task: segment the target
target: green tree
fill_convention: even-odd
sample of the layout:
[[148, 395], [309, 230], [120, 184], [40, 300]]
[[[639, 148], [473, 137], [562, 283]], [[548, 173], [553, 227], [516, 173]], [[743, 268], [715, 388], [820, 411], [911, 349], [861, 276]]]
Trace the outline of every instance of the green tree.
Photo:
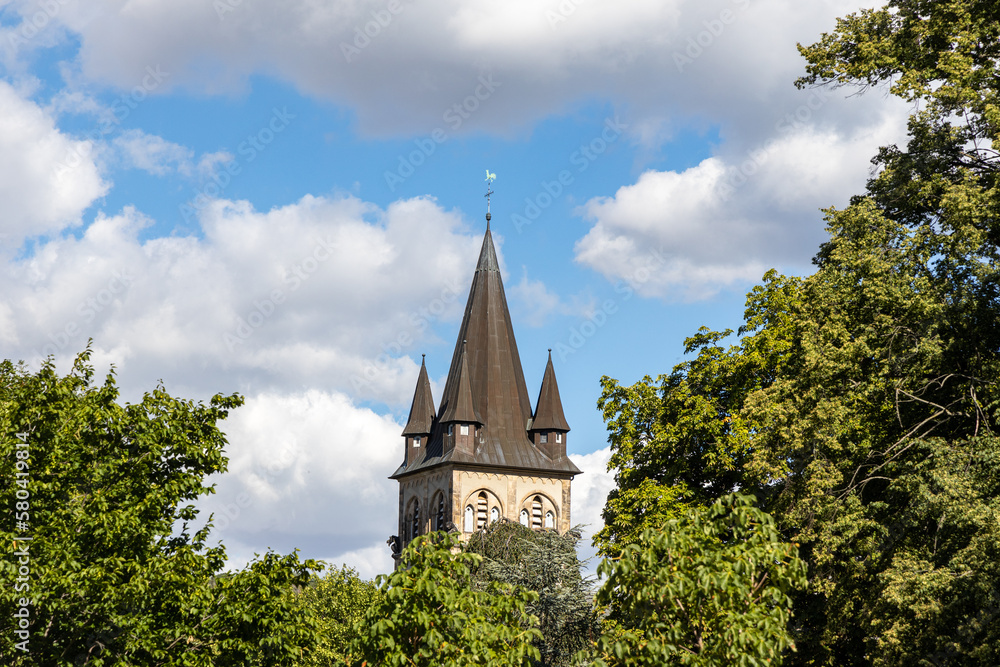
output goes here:
[[582, 565], [577, 554], [578, 532], [571, 531], [563, 535], [551, 530], [535, 531], [515, 522], [499, 521], [472, 535], [465, 547], [466, 551], [480, 555], [484, 558], [473, 570], [473, 581], [480, 587], [487, 587], [494, 582], [511, 585], [536, 593], [538, 598], [527, 605], [527, 611], [538, 618], [541, 637], [534, 642], [540, 657], [534, 664], [546, 667], [568, 667], [579, 664], [590, 653], [599, 634], [599, 623], [593, 604], [593, 588], [591, 582], [581, 574]]
[[383, 597], [381, 602], [370, 609], [362, 623], [356, 626], [356, 639], [352, 646], [353, 664], [374, 667], [424, 666], [429, 667], [461, 667], [472, 665], [485, 667], [528, 666], [541, 657], [533, 644], [542, 636], [537, 628], [538, 620], [528, 612], [528, 605], [538, 600], [538, 594], [509, 585], [493, 582], [483, 590], [473, 584], [472, 572], [483, 559], [478, 554], [462, 551], [458, 535], [438, 532], [421, 536], [411, 541], [401, 554], [399, 567], [390, 575], [379, 576]]
[[356, 570], [345, 566], [332, 568], [322, 577], [314, 576], [299, 596], [300, 603], [306, 606], [317, 619], [319, 640], [315, 648], [301, 664], [305, 667], [323, 667], [348, 664], [350, 657], [349, 648], [355, 632], [355, 626], [363, 620], [370, 609], [382, 603], [383, 596], [375, 582], [361, 579]]
[[[897, 0], [847, 17], [813, 46], [799, 47], [809, 64], [798, 85], [879, 87], [914, 104], [907, 145], [881, 148], [866, 192], [844, 208], [826, 210], [829, 239], [815, 256], [816, 272], [776, 294], [774, 277], [751, 293], [740, 341], [723, 350], [720, 335], [704, 331], [687, 346], [696, 356], [659, 384], [648, 405], [617, 407], [613, 386], [605, 385], [606, 402], [625, 423], [609, 420], [622, 496], [645, 488], [673, 489], [683, 503], [639, 507], [668, 518], [684, 504], [702, 504], [731, 483], [754, 494], [809, 563], [809, 589], [795, 598], [793, 627], [799, 651], [789, 661], [808, 665], [996, 665], [996, 608], [997, 484], [990, 462], [996, 450], [1000, 367], [1000, 202], [997, 179], [1000, 160], [1000, 15], [995, 2]], [[619, 521], [600, 537], [606, 554], [635, 538], [628, 521]], [[660, 421], [631, 420], [629, 410]], [[610, 502], [605, 514], [622, 511]], [[712, 480], [698, 480], [699, 469]]]
[[609, 494], [603, 513], [604, 526], [594, 537], [602, 555], [614, 557], [627, 545], [637, 543], [645, 530], [662, 526], [664, 520], [680, 517], [689, 506], [705, 506], [740, 488], [764, 489], [787, 472], [786, 462], [755, 445], [755, 436], [763, 427], [742, 409], [748, 395], [771, 385], [790, 359], [794, 326], [790, 310], [798, 303], [801, 281], [769, 271], [748, 296], [744, 324], [739, 330], [740, 342], [727, 348], [721, 344], [733, 331], [716, 332], [703, 328], [685, 341], [685, 354], [697, 353], [694, 359], [678, 365], [671, 374], [648, 377], [626, 388], [610, 377], [602, 377], [602, 394], [598, 403], [607, 424], [612, 452], [608, 467], [615, 472], [616, 487]]
[[[49, 360], [34, 374], [5, 360], [0, 366], [0, 502], [8, 519], [0, 528], [0, 539], [20, 553], [2, 559], [0, 663], [15, 665], [292, 665], [315, 639], [314, 622], [287, 594], [292, 587], [305, 585], [316, 562], [268, 553], [241, 572], [224, 575], [225, 548], [208, 545], [210, 522], [196, 529], [197, 513], [191, 502], [213, 490], [203, 482], [206, 476], [226, 469], [225, 439], [216, 424], [242, 402], [241, 397], [216, 395], [208, 405], [172, 398], [160, 386], [136, 404], [120, 406], [113, 373], [101, 386], [94, 386], [88, 351], [78, 356], [69, 375], [60, 377]], [[27, 653], [13, 645], [22, 599], [27, 601]], [[14, 589], [22, 565], [28, 569], [23, 588]]]
[[619, 558], [602, 561], [598, 572], [607, 578], [598, 595], [599, 602], [610, 605], [620, 632], [603, 636], [599, 642], [610, 665], [662, 667], [667, 665], [750, 666], [780, 663], [782, 652], [793, 644], [786, 626], [790, 614], [791, 590], [805, 585], [805, 564], [798, 558], [795, 546], [784, 541], [771, 517], [753, 506], [753, 498], [732, 493], [707, 506], [690, 509], [682, 519], [672, 519], [658, 530], [646, 529], [639, 544], [626, 545]]

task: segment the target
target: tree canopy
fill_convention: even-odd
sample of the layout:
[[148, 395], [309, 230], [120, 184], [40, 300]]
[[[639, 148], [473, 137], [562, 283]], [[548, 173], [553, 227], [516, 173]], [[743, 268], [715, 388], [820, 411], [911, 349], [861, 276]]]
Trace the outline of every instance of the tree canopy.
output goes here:
[[354, 664], [363, 667], [463, 667], [469, 665], [488, 667], [528, 667], [541, 656], [533, 643], [541, 638], [537, 618], [528, 611], [528, 606], [538, 600], [538, 594], [512, 585], [492, 582], [483, 589], [473, 585], [472, 572], [483, 561], [480, 555], [462, 550], [459, 535], [443, 532], [421, 535], [411, 541], [401, 554], [399, 567], [391, 574], [378, 577], [383, 600], [368, 610], [363, 621], [355, 626], [356, 638], [351, 648]]
[[585, 663], [600, 633], [599, 623], [594, 607], [592, 582], [582, 574], [583, 564], [577, 554], [578, 531], [572, 530], [563, 535], [551, 530], [532, 530], [516, 522], [501, 521], [490, 524], [485, 530], [473, 534], [464, 549], [483, 557], [472, 573], [474, 585], [487, 588], [493, 582], [515, 586], [536, 593], [538, 597], [527, 605], [527, 611], [538, 619], [540, 635], [534, 644], [540, 654], [534, 664], [540, 667], [570, 667]]
[[345, 566], [328, 568], [323, 576], [314, 575], [297, 597], [298, 601], [317, 618], [317, 643], [300, 664], [304, 667], [329, 667], [348, 664], [351, 658], [350, 647], [356, 633], [355, 626], [364, 621], [366, 615], [371, 608], [383, 602], [383, 595], [375, 582], [361, 579], [356, 570]]
[[607, 578], [597, 600], [611, 607], [611, 619], [622, 631], [605, 633], [599, 642], [608, 664], [659, 667], [664, 665], [733, 666], [746, 667], [776, 663], [793, 642], [787, 627], [792, 591], [805, 584], [805, 564], [798, 558], [795, 546], [784, 541], [771, 517], [753, 506], [753, 498], [731, 493], [707, 507], [698, 507], [656, 529], [645, 529], [641, 542], [625, 546], [619, 558], [603, 560], [598, 572]]
[[914, 103], [907, 145], [882, 147], [873, 160], [876, 170], [865, 191], [843, 208], [825, 210], [829, 238], [815, 256], [816, 273], [798, 280], [769, 272], [749, 296], [737, 343], [722, 344], [730, 332], [700, 331], [686, 342], [693, 357], [670, 372], [626, 388], [605, 377], [601, 404], [608, 422], [618, 489], [605, 507], [606, 528], [597, 537], [602, 553], [616, 556], [635, 542], [642, 529], [711, 503], [734, 488], [753, 495], [758, 506], [773, 515], [785, 538], [798, 543], [809, 568], [808, 589], [794, 598], [792, 628], [798, 649], [787, 661], [805, 665], [994, 664], [998, 663], [1000, 592], [995, 585], [1000, 529], [996, 464], [1000, 365], [1000, 201], [996, 184], [1000, 154], [1000, 10], [995, 2], [897, 0], [844, 18], [814, 45], [799, 47], [809, 64], [798, 84], [880, 88]]
[[[243, 401], [239, 396], [214, 396], [208, 405], [174, 398], [159, 386], [136, 404], [119, 405], [114, 374], [96, 387], [86, 351], [65, 378], [57, 374], [50, 360], [35, 374], [4, 360], [0, 366], [0, 454], [6, 471], [0, 477], [0, 504], [17, 511], [17, 520], [0, 525], [0, 538], [20, 555], [0, 561], [3, 574], [0, 661], [10, 665], [293, 665], [315, 640], [315, 622], [289, 595], [291, 588], [305, 584], [318, 563], [268, 552], [241, 571], [225, 574], [225, 547], [209, 545], [211, 521], [200, 524], [192, 501], [213, 491], [204, 478], [226, 469], [225, 438], [216, 424]], [[12, 642], [16, 629], [22, 632], [23, 646]]]

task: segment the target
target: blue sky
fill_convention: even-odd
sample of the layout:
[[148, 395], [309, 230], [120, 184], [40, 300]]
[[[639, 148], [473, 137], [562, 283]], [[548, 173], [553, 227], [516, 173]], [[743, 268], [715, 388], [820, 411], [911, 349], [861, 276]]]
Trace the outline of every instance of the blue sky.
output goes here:
[[402, 457], [401, 431], [423, 353], [439, 399], [485, 224], [485, 172], [495, 172], [492, 222], [529, 391], [536, 395], [550, 347], [570, 425], [569, 450], [585, 473], [574, 482], [574, 519], [596, 529], [608, 489], [606, 432], [596, 404], [602, 374], [630, 383], [669, 370], [682, 359], [683, 339], [699, 327], [738, 328], [746, 292], [768, 268], [803, 275], [824, 235], [821, 208], [842, 205], [863, 187], [876, 148], [904, 138], [906, 109], [881, 95], [795, 89], [793, 82], [804, 70], [794, 44], [813, 42], [858, 3], [779, 0], [529, 0], [421, 3], [392, 0], [47, 0], [0, 0], [0, 341], [4, 356], [37, 364], [50, 353], [64, 370], [90, 337], [99, 371], [115, 364], [126, 399], [135, 400], [162, 379], [170, 392], [195, 399], [239, 390], [248, 402], [226, 422], [232, 465], [206, 503], [236, 564], [269, 547], [353, 565], [368, 577], [392, 566], [384, 540], [395, 530], [396, 488], [387, 478]]

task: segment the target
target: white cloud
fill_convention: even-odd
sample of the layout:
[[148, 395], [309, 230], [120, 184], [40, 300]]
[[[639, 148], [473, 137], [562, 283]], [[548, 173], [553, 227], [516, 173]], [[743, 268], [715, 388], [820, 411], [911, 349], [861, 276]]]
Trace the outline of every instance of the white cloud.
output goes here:
[[592, 534], [604, 527], [602, 514], [608, 493], [614, 488], [614, 476], [606, 469], [611, 455], [611, 447], [605, 447], [585, 455], [571, 454], [570, 458], [584, 474], [574, 478], [572, 485], [572, 508], [573, 524], [586, 526], [587, 533]]
[[576, 245], [577, 260], [601, 272], [610, 280], [626, 280], [641, 294], [679, 301], [703, 299], [726, 287], [739, 286], [758, 279], [770, 267], [802, 272], [824, 236], [820, 207], [846, 205], [850, 195], [862, 192], [870, 171], [869, 160], [879, 145], [900, 141], [905, 135], [906, 110], [900, 105], [880, 108], [870, 125], [846, 128], [817, 126], [796, 120], [795, 111], [777, 119], [778, 134], [757, 148], [737, 154], [732, 148], [683, 171], [647, 171], [632, 185], [622, 186], [613, 197], [593, 198], [581, 210], [594, 226]]
[[120, 153], [125, 166], [143, 170], [155, 175], [162, 175], [175, 171], [185, 174], [191, 174], [194, 152], [190, 149], [157, 136], [148, 134], [138, 129], [130, 129], [123, 132], [113, 140], [113, 144]]
[[204, 154], [199, 159], [197, 169], [198, 174], [204, 178], [209, 178], [215, 173], [217, 165], [223, 165], [234, 160], [234, 156], [230, 153], [226, 151], [218, 151]]
[[349, 551], [330, 557], [324, 557], [325, 561], [332, 566], [346, 565], [355, 569], [361, 578], [370, 580], [379, 574], [388, 574], [392, 572], [394, 565], [389, 548], [386, 541], [381, 541], [373, 546]]
[[0, 234], [4, 235], [2, 248], [9, 250], [20, 247], [22, 238], [57, 232], [80, 223], [83, 211], [96, 199], [104, 194], [108, 188], [91, 156], [92, 143], [72, 139], [57, 129], [53, 118], [31, 101], [24, 98], [8, 83], [0, 80], [0, 199], [3, 203], [3, 215], [0, 221]]
[[592, 575], [597, 565], [596, 549], [592, 543], [593, 535], [604, 526], [602, 514], [608, 493], [615, 487], [614, 475], [606, 469], [612, 453], [609, 446], [585, 455], [570, 455], [571, 459], [584, 474], [575, 477], [572, 483], [572, 497], [571, 504], [573, 524], [583, 526], [583, 536], [578, 546], [578, 553], [582, 559], [590, 559], [588, 570]]
[[215, 514], [214, 538], [223, 540], [235, 565], [250, 559], [251, 551], [269, 547], [285, 554], [298, 547], [312, 557], [328, 559], [333, 564], [347, 563], [368, 577], [392, 569], [391, 554], [384, 541], [396, 531], [397, 484], [386, 478], [402, 460], [401, 424], [356, 405], [344, 394], [311, 390], [300, 393], [282, 394], [264, 393], [251, 397], [222, 424], [229, 443], [230, 470], [217, 478], [217, 492], [199, 503], [206, 518], [209, 512]]
[[19, 342], [8, 354], [34, 361], [53, 352], [64, 363], [93, 336], [96, 362], [118, 364], [124, 384], [145, 389], [159, 377], [202, 395], [219, 391], [314, 386], [395, 405], [409, 402], [417, 369], [412, 359], [422, 341], [432, 340], [437, 322], [458, 320], [481, 240], [478, 234], [467, 234], [461, 217], [424, 198], [394, 202], [385, 211], [353, 197], [330, 199], [307, 196], [296, 203], [261, 213], [245, 202], [215, 201], [202, 212], [203, 238], [173, 236], [139, 241], [139, 231], [153, 223], [131, 207], [116, 216], [100, 215], [78, 238], [58, 238], [39, 245], [30, 256], [8, 264], [0, 282], [14, 324], [3, 326], [4, 336]]
[[[126, 91], [141, 83], [148, 67], [159, 67], [170, 74], [162, 90], [177, 86], [211, 93], [241, 90], [256, 71], [279, 76], [307, 93], [355, 108], [362, 132], [373, 134], [426, 133], [437, 127], [508, 132], [564, 110], [582, 99], [606, 99], [629, 112], [637, 132], [647, 139], [657, 136], [656, 123], [668, 118], [752, 129], [795, 95], [790, 83], [803, 69], [794, 44], [814, 41], [842, 15], [863, 5], [859, 2], [800, 3], [793, 0], [626, 0], [616, 3], [516, 0], [509, 2], [451, 0], [437, 3], [401, 2], [394, 14], [383, 0], [323, 2], [304, 0], [276, 3], [259, 0], [204, 2], [200, 0], [93, 0], [86, 3], [70, 1], [51, 19], [81, 36], [81, 71], [92, 80], [110, 82]], [[477, 92], [480, 76], [489, 73], [499, 85], [490, 91], [460, 128], [447, 125], [444, 114]], [[397, 100], [407, 99], [407, 113], [398, 113]], [[26, 11], [34, 4], [25, 0], [14, 4]], [[761, 36], [766, 34], [768, 46], [761, 49]]]
[[512, 306], [518, 311], [514, 319], [519, 323], [533, 327], [541, 327], [548, 321], [549, 317], [555, 314], [578, 314], [582, 309], [574, 308], [563, 302], [559, 295], [549, 290], [542, 280], [531, 280], [528, 275], [527, 267], [522, 267], [522, 276], [520, 281], [507, 288]]

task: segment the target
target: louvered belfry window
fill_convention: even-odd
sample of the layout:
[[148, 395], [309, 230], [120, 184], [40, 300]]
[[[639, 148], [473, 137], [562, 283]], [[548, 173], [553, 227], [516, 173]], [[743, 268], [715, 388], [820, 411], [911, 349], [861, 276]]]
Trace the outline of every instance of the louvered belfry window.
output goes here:
[[444, 529], [445, 523], [445, 508], [444, 497], [439, 491], [437, 498], [436, 514], [434, 522], [434, 530], [436, 531]]
[[488, 495], [484, 492], [480, 492], [478, 496], [477, 517], [477, 529], [481, 530], [485, 528], [487, 524], [488, 509]]
[[542, 528], [543, 523], [542, 522], [543, 517], [542, 514], [542, 501], [540, 496], [535, 496], [532, 502], [532, 528], [538, 529]]

